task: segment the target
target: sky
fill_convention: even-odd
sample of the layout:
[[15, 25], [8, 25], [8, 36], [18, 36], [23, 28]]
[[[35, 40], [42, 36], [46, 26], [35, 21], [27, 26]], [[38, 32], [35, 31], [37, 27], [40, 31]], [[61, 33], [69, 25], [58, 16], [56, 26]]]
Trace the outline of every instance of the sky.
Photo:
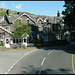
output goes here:
[[[62, 12], [65, 8], [62, 6], [66, 3], [63, 1], [0, 1], [0, 8], [10, 9], [15, 11], [24, 12], [28, 12], [32, 14], [39, 15], [52, 16], [56, 16], [57, 15], [57, 11], [59, 11], [61, 13], [62, 13]], [[62, 15], [63, 14], [61, 14], [61, 15]]]

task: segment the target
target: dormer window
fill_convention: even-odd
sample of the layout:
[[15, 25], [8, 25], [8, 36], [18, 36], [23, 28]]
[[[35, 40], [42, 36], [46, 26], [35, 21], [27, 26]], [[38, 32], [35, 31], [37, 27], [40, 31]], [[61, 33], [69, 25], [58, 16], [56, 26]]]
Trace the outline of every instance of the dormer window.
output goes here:
[[41, 24], [43, 21], [41, 17], [37, 19], [37, 22]]
[[46, 18], [45, 17], [44, 22], [46, 22], [48, 25], [49, 21], [47, 18]]
[[47, 18], [46, 19], [45, 17], [44, 22], [47, 22]]

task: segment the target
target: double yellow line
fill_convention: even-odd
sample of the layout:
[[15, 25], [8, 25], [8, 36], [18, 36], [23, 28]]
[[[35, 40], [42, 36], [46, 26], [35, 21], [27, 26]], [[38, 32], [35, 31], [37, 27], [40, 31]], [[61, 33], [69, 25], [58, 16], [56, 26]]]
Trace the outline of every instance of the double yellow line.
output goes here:
[[72, 66], [73, 72], [75, 75], [74, 67], [73, 58], [75, 55], [73, 53], [72, 55]]

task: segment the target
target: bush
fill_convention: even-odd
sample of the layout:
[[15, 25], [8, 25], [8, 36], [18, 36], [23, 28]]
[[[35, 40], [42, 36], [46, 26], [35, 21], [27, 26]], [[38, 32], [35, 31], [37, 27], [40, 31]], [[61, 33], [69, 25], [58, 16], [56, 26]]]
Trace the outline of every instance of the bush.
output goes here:
[[17, 48], [17, 44], [13, 44], [12, 48], [15, 49]]
[[67, 44], [67, 40], [58, 40], [54, 39], [56, 40], [51, 40], [47, 42], [44, 42], [42, 38], [37, 39], [36, 37], [35, 39], [33, 39], [34, 46], [36, 46], [40, 47], [41, 45], [41, 47], [48, 46], [52, 46], [63, 45]]
[[41, 38], [37, 39], [33, 39], [34, 46], [40, 45], [39, 46], [43, 43], [43, 39]]
[[63, 45], [67, 44], [67, 41], [65, 40], [53, 40], [55, 41], [51, 41], [40, 43], [36, 44], [36, 46], [38, 46], [39, 48], [39, 46], [43, 47], [47, 46], [45, 47], [52, 46]]
[[0, 46], [3, 46], [5, 44], [1, 43], [0, 42]]
[[27, 48], [26, 47], [25, 44], [22, 45], [23, 49]]

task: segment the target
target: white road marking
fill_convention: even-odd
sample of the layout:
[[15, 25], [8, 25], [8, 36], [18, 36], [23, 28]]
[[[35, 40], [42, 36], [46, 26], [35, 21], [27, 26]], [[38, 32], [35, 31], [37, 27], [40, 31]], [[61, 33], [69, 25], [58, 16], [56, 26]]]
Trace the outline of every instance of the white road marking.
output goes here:
[[50, 51], [47, 55], [48, 55], [54, 51]]
[[27, 53], [22, 57], [18, 60], [16, 60], [18, 61], [14, 63], [8, 70], [5, 74], [9, 74], [8, 73], [19, 61], [29, 54], [38, 50], [38, 49], [31, 51], [28, 53]]
[[42, 66], [46, 58], [45, 56], [41, 64]]
[[[42, 66], [46, 58], [45, 56], [41, 64]], [[47, 55], [48, 55], [54, 51], [49, 51], [51, 52], [47, 53]], [[39, 74], [41, 74], [41, 70], [40, 69]]]

